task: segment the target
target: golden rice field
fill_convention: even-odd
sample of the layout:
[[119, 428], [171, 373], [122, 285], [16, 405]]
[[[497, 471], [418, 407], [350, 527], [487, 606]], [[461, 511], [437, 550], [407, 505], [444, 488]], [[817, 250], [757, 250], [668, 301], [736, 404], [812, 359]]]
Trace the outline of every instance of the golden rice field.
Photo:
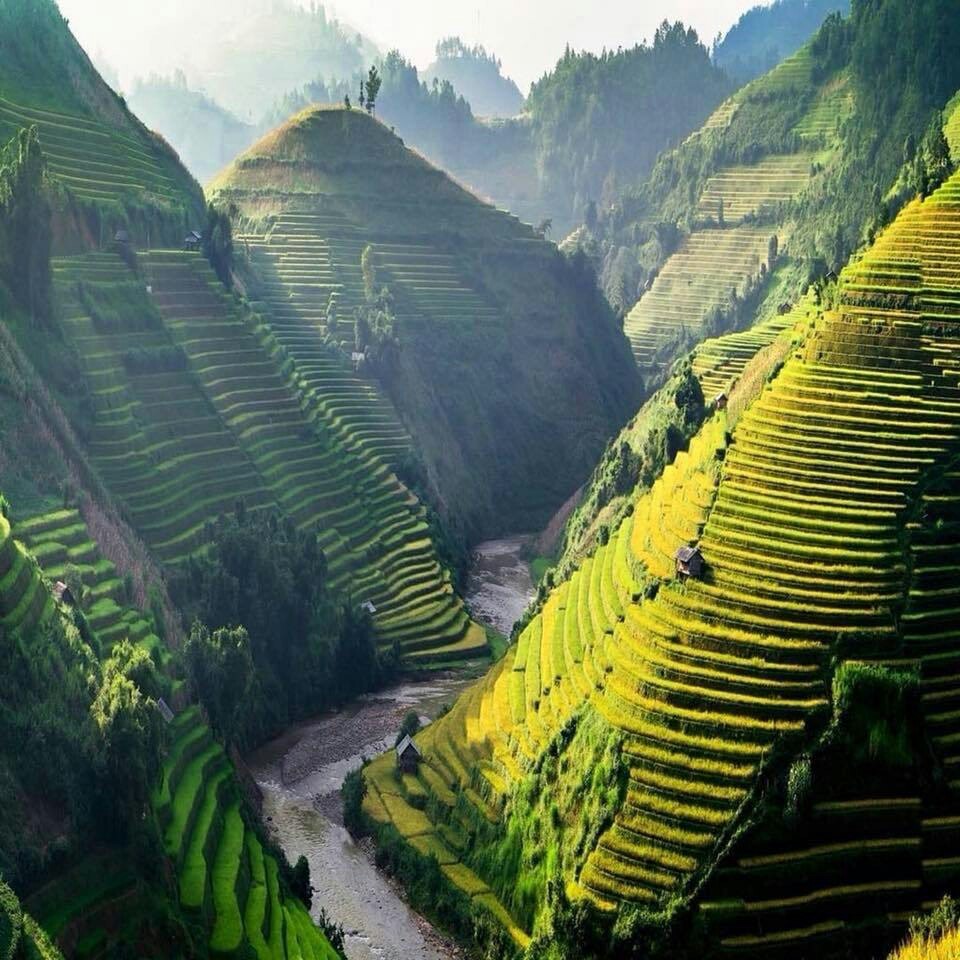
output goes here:
[[[595, 712], [622, 734], [630, 778], [624, 803], [568, 884], [571, 891], [609, 910], [624, 902], [655, 905], [688, 888], [748, 807], [773, 747], [798, 750], [815, 718], [828, 715], [833, 664], [844, 659], [920, 664], [928, 728], [947, 772], [960, 770], [960, 657], [955, 644], [956, 588], [949, 557], [957, 527], [956, 467], [941, 480], [934, 467], [952, 461], [960, 439], [960, 338], [953, 335], [960, 298], [960, 182], [958, 175], [929, 200], [909, 206], [866, 256], [843, 273], [838, 309], [816, 313], [804, 305], [738, 350], [711, 345], [698, 362], [702, 378], [735, 358], [742, 376], [745, 356], [775, 341], [792, 322], [806, 331], [772, 381], [753, 384], [753, 399], [734, 424], [719, 410], [608, 540], [553, 592], [502, 662], [417, 739], [427, 758], [416, 777], [396, 780], [389, 755], [370, 765], [367, 813], [456, 860], [464, 842], [455, 827], [459, 794], [491, 820], [566, 722], [580, 710]], [[952, 883], [960, 869], [960, 798], [930, 809], [919, 793], [879, 793], [818, 800], [811, 812], [807, 837], [727, 860], [699, 907], [725, 949], [817, 949], [879, 911], [893, 928]], [[706, 565], [702, 579], [679, 582], [673, 557], [678, 546], [699, 545]], [[485, 881], [464, 868], [447, 874], [475, 896]], [[915, 518], [918, 490], [927, 514], [943, 537], [925, 535]], [[425, 791], [449, 814], [434, 823], [422, 810]], [[908, 600], [901, 627], [896, 614], [906, 589]]]

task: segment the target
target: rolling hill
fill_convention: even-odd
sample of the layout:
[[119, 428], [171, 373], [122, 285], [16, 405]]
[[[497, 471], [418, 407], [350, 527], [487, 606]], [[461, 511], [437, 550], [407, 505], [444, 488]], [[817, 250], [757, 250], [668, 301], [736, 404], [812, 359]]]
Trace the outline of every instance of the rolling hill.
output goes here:
[[[434, 850], [452, 884], [499, 916], [516, 941], [601, 956], [645, 941], [659, 955], [837, 956], [874, 954], [892, 946], [910, 915], [955, 883], [958, 806], [954, 768], [956, 593], [947, 559], [957, 542], [955, 486], [960, 429], [954, 250], [960, 174], [927, 199], [910, 202], [870, 249], [842, 272], [836, 297], [806, 302], [775, 330], [750, 343], [724, 337], [694, 360], [701, 379], [732, 385], [726, 406], [712, 411], [700, 431], [587, 559], [551, 591], [501, 663], [417, 740], [425, 757], [418, 774], [395, 778], [389, 755], [368, 767], [365, 812], [377, 823], [388, 824], [417, 848]], [[702, 576], [678, 577], [675, 551], [695, 545], [703, 557]]]
[[[473, 537], [501, 531], [534, 528], [581, 483], [606, 439], [637, 400], [637, 383], [625, 342], [590, 275], [514, 218], [482, 203], [403, 145], [382, 123], [358, 111], [315, 108], [303, 112], [261, 140], [211, 184], [214, 200], [239, 208], [240, 240], [249, 260], [248, 295], [320, 398], [330, 394], [316, 365], [326, 351], [326, 367], [347, 381], [353, 376], [349, 354], [364, 352], [363, 369], [374, 372], [425, 464], [425, 486], [445, 517]], [[355, 336], [356, 309], [386, 310], [375, 323], [387, 326], [362, 344]]]

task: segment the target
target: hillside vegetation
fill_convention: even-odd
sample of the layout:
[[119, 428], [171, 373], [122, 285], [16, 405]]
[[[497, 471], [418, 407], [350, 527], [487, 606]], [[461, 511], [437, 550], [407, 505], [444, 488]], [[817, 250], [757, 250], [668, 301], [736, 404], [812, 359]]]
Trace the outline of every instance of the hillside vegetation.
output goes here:
[[[745, 367], [725, 409], [717, 411], [590, 557], [551, 592], [501, 664], [417, 739], [426, 757], [416, 778], [395, 776], [388, 756], [368, 767], [365, 813], [415, 844], [437, 850], [445, 874], [470, 897], [488, 897], [520, 945], [533, 935], [533, 956], [601, 955], [644, 942], [649, 955], [674, 957], [737, 950], [771, 956], [868, 954], [889, 947], [909, 913], [949, 889], [955, 878], [954, 638], [955, 592], [946, 558], [957, 543], [954, 479], [960, 431], [955, 324], [958, 286], [948, 239], [958, 224], [960, 177], [955, 176], [925, 201], [912, 201], [867, 254], [843, 271], [837, 300], [792, 318], [792, 348]], [[677, 547], [698, 544], [706, 564], [703, 578], [678, 579], [674, 557]]]
[[513, 117], [522, 110], [524, 97], [514, 81], [502, 73], [502, 62], [480, 44], [470, 48], [457, 37], [448, 37], [438, 42], [436, 49], [436, 59], [424, 72], [423, 81], [429, 86], [438, 83], [448, 82], [469, 104], [473, 113], [481, 117]]
[[[582, 482], [606, 439], [637, 401], [636, 379], [624, 339], [583, 264], [569, 261], [514, 218], [481, 203], [411, 151], [381, 123], [358, 111], [314, 108], [299, 115], [255, 145], [212, 184], [213, 196], [239, 208], [243, 246], [253, 270], [248, 291], [294, 364], [311, 375], [324, 354], [340, 364], [340, 377], [351, 378], [344, 359], [356, 352], [358, 369], [374, 376], [393, 403], [423, 462], [424, 477], [413, 478], [431, 497], [444, 517], [471, 538], [503, 531], [535, 528]], [[330, 390], [319, 378], [313, 380], [318, 401]]]
[[922, 184], [918, 181], [938, 166], [940, 116], [960, 80], [948, 70], [950, 35], [927, 36], [925, 24], [940, 23], [950, 5], [931, 2], [921, 12], [897, 0], [854, 5], [849, 19], [831, 15], [811, 41], [768, 74], [740, 90], [717, 110], [700, 131], [677, 149], [663, 154], [644, 187], [621, 198], [572, 240], [595, 259], [607, 297], [629, 313], [625, 326], [648, 387], [661, 381], [674, 359], [704, 337], [752, 323], [759, 302], [774, 292], [781, 302], [793, 303], [808, 283], [840, 267], [854, 248], [871, 237]]
[[802, 47], [832, 12], [848, 14], [850, 6], [849, 0], [775, 0], [770, 4], [756, 6], [744, 13], [725, 35], [719, 38], [712, 51], [713, 61], [737, 81], [746, 82], [767, 72]]

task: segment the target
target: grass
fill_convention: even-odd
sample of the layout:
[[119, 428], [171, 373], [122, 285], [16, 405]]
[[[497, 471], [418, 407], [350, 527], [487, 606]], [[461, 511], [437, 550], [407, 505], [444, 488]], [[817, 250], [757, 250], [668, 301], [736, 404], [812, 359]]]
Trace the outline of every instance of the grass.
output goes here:
[[915, 937], [899, 946], [890, 956], [890, 960], [954, 960], [960, 953], [960, 930], [954, 928], [937, 937]]
[[214, 907], [216, 919], [210, 939], [210, 948], [216, 952], [230, 952], [238, 948], [243, 936], [244, 926], [237, 898], [237, 884], [244, 848], [244, 824], [240, 814], [239, 805], [235, 804], [226, 811], [223, 831], [213, 864], [211, 877]]

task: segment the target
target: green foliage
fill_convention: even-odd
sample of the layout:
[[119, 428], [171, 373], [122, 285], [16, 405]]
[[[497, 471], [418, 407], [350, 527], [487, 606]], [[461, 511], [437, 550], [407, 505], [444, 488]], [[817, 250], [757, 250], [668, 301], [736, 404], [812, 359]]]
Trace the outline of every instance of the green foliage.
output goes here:
[[424, 81], [430, 86], [434, 83], [449, 82], [470, 104], [475, 115], [486, 117], [514, 117], [522, 108], [524, 98], [516, 84], [502, 73], [502, 62], [481, 45], [468, 46], [458, 37], [447, 37], [438, 42], [435, 49], [436, 61], [424, 72]]
[[382, 86], [382, 79], [376, 65], [372, 65], [369, 70], [366, 82], [366, 108], [368, 113], [373, 113], [380, 90]]
[[222, 628], [210, 632], [205, 625], [197, 621], [193, 625], [183, 653], [189, 674], [197, 694], [205, 707], [212, 726], [227, 743], [232, 743], [241, 738], [245, 730], [248, 700], [255, 686], [255, 668], [248, 635], [244, 627]]
[[19, 135], [0, 150], [0, 284], [10, 291], [16, 301], [37, 323], [49, 320], [51, 284], [50, 260], [51, 240], [51, 210], [48, 194], [46, 167], [36, 127], [20, 130]]
[[231, 286], [231, 277], [233, 266], [234, 249], [232, 233], [232, 223], [239, 213], [233, 205], [223, 209], [210, 202], [207, 207], [206, 224], [202, 237], [202, 251], [221, 281], [227, 288]]
[[305, 856], [300, 855], [292, 869], [292, 876], [291, 881], [292, 891], [304, 904], [309, 910], [312, 905], [313, 895], [313, 888], [311, 882], [309, 862]]
[[841, 742], [845, 744], [851, 761], [896, 768], [910, 766], [915, 758], [913, 731], [918, 730], [919, 678], [916, 671], [848, 661], [841, 664], [834, 674], [832, 690], [835, 731]]
[[489, 883], [500, 900], [525, 929], [533, 929], [544, 910], [551, 910], [550, 893], [558, 888], [550, 883], [558, 876], [569, 879], [575, 876], [622, 801], [627, 779], [620, 752], [620, 735], [595, 713], [588, 713], [581, 719], [574, 718], [551, 744], [530, 777], [525, 778], [507, 802], [502, 822], [495, 826], [477, 821], [465, 862]]
[[[326, 561], [313, 533], [297, 530], [292, 521], [272, 513], [249, 513], [239, 504], [235, 513], [208, 525], [209, 550], [203, 556], [194, 556], [171, 577], [171, 594], [190, 622], [199, 620], [214, 633], [208, 642], [204, 629], [198, 633], [197, 662], [214, 664], [214, 677], [228, 652], [233, 682], [243, 688], [244, 640], [234, 631], [215, 639], [219, 630], [244, 625], [257, 678], [238, 715], [231, 714], [226, 701], [218, 714], [238, 744], [249, 744], [284, 726], [289, 720], [328, 709], [370, 688], [382, 675], [369, 618], [354, 608], [350, 599], [334, 596], [329, 590]], [[209, 702], [216, 703], [216, 693], [207, 685]]]
[[164, 346], [145, 348], [131, 348], [123, 352], [122, 358], [124, 365], [129, 373], [133, 375], [183, 371], [187, 368], [187, 357], [180, 345], [164, 345]]
[[931, 912], [927, 914], [919, 914], [911, 917], [909, 925], [911, 939], [918, 941], [933, 941], [939, 939], [951, 931], [960, 927], [960, 903], [949, 895], [944, 895]]
[[348, 773], [341, 788], [341, 795], [343, 799], [344, 823], [347, 828], [353, 835], [358, 837], [364, 835], [367, 831], [366, 818], [362, 809], [362, 804], [367, 792], [367, 785], [361, 769], [355, 769]]
[[395, 745], [399, 743], [405, 736], [413, 736], [420, 730], [421, 726], [419, 715], [416, 710], [410, 710], [405, 715], [395, 741]]

